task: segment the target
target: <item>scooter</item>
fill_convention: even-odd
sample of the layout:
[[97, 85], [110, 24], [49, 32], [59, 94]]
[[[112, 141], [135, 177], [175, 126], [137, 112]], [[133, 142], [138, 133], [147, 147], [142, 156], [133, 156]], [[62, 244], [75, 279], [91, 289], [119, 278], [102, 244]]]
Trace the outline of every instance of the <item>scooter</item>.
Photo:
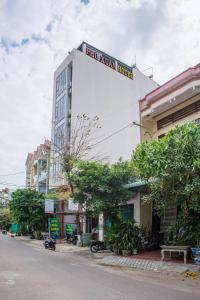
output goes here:
[[71, 244], [76, 245], [78, 240], [78, 239], [77, 235], [73, 234], [67, 234], [66, 238], [66, 242], [70, 244], [73, 243]]
[[44, 241], [44, 245], [45, 249], [48, 249], [54, 251], [56, 250], [56, 240], [53, 238], [49, 237]]
[[104, 241], [98, 241], [92, 240], [90, 246], [90, 250], [92, 253], [96, 253], [103, 250], [109, 250], [113, 252], [113, 249], [111, 244], [108, 248], [105, 245]]

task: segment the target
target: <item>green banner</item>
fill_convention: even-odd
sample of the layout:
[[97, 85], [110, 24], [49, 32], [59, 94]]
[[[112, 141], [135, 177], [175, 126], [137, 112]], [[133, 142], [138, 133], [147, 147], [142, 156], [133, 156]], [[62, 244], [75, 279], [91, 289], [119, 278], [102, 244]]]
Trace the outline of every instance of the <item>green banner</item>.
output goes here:
[[75, 224], [68, 223], [67, 225], [66, 223], [66, 229], [65, 227], [66, 235], [69, 234], [73, 234], [75, 228]]
[[60, 234], [60, 222], [59, 218], [51, 218], [50, 217], [49, 222], [50, 235], [51, 237], [54, 236], [55, 238], [59, 238]]

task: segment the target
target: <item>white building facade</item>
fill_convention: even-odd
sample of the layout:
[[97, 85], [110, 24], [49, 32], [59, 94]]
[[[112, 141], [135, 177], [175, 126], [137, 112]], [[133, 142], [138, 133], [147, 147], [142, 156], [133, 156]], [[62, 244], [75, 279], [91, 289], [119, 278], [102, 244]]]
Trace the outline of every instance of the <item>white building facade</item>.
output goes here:
[[[63, 184], [60, 151], [65, 144], [69, 143], [70, 139], [72, 119], [78, 115], [84, 113], [90, 117], [98, 116], [101, 128], [98, 132], [99, 141], [103, 139], [119, 129], [124, 127], [134, 121], [139, 123], [139, 109], [138, 100], [142, 98], [146, 94], [156, 88], [157, 84], [151, 79], [140, 72], [136, 67], [132, 68], [101, 51], [84, 42], [77, 49], [73, 49], [57, 69], [54, 75], [53, 108], [52, 119], [52, 160], [50, 174], [50, 186], [59, 186]], [[116, 161], [121, 157], [124, 159], [129, 159], [133, 150], [140, 140], [140, 128], [133, 126], [124, 130], [110, 138], [98, 144], [93, 150], [95, 154], [103, 157], [107, 157], [110, 162]]]
[[[85, 114], [90, 117], [98, 116], [101, 127], [98, 131], [98, 137], [97, 142], [100, 141], [92, 150], [94, 155], [101, 157], [107, 157], [109, 162], [114, 162], [121, 158], [126, 159], [130, 159], [132, 151], [140, 141], [140, 128], [137, 126], [126, 126], [134, 122], [139, 123], [139, 107], [138, 100], [157, 87], [157, 84], [151, 79], [143, 74], [135, 67], [131, 67], [103, 52], [84, 42], [77, 49], [73, 49], [57, 69], [54, 74], [53, 102], [52, 123], [51, 150], [50, 183], [50, 187], [59, 187], [65, 184], [64, 178], [62, 172], [62, 157], [61, 152], [64, 146], [70, 143], [72, 128], [73, 124], [72, 120], [78, 115]], [[104, 141], [102, 140], [117, 131], [125, 127], [127, 128], [112, 136]], [[134, 217], [138, 218], [138, 211], [134, 210]], [[65, 216], [65, 222], [67, 222], [67, 216]]]

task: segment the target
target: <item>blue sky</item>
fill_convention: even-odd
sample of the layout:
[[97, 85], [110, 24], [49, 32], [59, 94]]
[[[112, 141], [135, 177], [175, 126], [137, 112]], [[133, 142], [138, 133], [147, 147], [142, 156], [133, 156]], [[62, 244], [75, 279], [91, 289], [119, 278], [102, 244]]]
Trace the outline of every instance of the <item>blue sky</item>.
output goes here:
[[[53, 72], [72, 48], [80, 45], [83, 40], [131, 65], [136, 58], [138, 67], [143, 70], [153, 66], [154, 78], [158, 83], [162, 83], [181, 72], [185, 69], [200, 62], [200, 43], [199, 39], [200, 25], [199, 18], [200, 4], [198, 0], [103, 0], [61, 0], [57, 1], [47, 0], [43, 1], [39, 0], [0, 0], [0, 78], [1, 100], [0, 123], [1, 127], [0, 136], [1, 143], [0, 152], [0, 174], [14, 173], [23, 170], [27, 153], [32, 151], [46, 138], [50, 138], [51, 121]], [[23, 185], [25, 181], [25, 173], [15, 177], [2, 177], [2, 181]]]
[[89, 5], [90, 0], [79, 0], [82, 2], [87, 5], [88, 3]]

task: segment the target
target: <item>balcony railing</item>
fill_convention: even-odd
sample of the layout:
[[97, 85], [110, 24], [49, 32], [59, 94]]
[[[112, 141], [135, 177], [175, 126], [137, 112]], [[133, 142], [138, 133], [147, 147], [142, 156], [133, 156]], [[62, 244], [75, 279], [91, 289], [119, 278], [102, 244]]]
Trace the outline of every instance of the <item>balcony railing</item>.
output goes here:
[[47, 179], [47, 172], [46, 171], [42, 171], [38, 176], [38, 182], [39, 182], [43, 181]]

